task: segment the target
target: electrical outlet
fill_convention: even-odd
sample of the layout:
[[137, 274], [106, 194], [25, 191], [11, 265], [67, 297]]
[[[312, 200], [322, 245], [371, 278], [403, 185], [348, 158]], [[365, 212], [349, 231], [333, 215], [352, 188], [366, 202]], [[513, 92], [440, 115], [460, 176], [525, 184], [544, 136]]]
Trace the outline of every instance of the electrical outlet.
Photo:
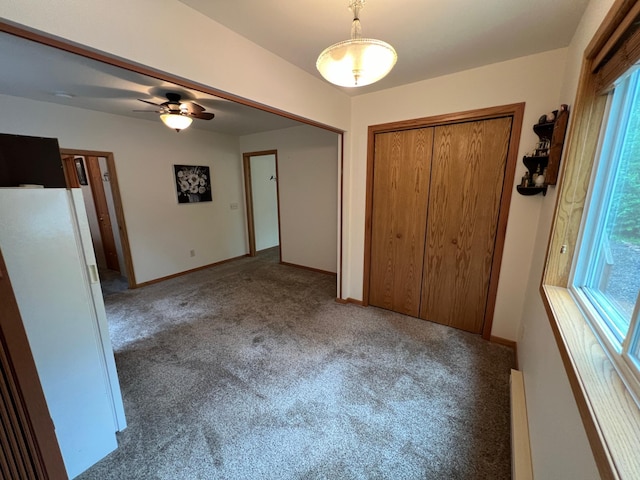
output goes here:
[[190, 257], [195, 257], [195, 251], [196, 250], [192, 249], [190, 251]]

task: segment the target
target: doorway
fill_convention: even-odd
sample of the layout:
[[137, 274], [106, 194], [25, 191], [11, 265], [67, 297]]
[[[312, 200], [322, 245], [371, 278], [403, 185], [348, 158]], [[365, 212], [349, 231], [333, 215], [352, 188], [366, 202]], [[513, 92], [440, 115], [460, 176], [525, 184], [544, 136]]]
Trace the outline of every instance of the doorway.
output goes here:
[[364, 303], [373, 305], [483, 335], [487, 340], [490, 336], [513, 181], [515, 171], [524, 104], [515, 104], [462, 113], [369, 127], [369, 146], [367, 188], [367, 211], [365, 249]]
[[249, 250], [249, 255], [254, 256], [260, 251], [277, 247], [280, 251], [280, 260], [282, 259], [280, 239], [280, 217], [278, 179], [278, 162], [276, 149], [267, 151], [243, 153], [243, 168], [244, 172]]
[[122, 206], [115, 168], [113, 153], [68, 149], [60, 149], [68, 188], [81, 188], [89, 222], [93, 244], [104, 294], [112, 293], [136, 286]]

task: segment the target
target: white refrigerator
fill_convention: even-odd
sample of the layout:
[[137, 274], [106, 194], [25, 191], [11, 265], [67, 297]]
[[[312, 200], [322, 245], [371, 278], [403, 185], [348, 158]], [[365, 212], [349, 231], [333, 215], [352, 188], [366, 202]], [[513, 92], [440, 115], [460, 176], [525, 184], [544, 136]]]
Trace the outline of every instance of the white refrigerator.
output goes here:
[[109, 335], [104, 305], [81, 189], [35, 188], [0, 188], [0, 244], [40, 379], [68, 475], [72, 479], [118, 447], [115, 434], [126, 427], [122, 397]]

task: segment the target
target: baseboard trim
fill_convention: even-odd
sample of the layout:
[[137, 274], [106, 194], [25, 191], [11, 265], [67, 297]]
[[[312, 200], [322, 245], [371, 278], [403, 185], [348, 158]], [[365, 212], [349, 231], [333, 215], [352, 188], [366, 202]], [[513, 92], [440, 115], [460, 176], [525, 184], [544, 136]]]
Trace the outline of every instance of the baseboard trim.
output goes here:
[[334, 272], [318, 269], [301, 265], [294, 264], [282, 261], [280, 261], [280, 264], [283, 265], [297, 268], [319, 273], [335, 276], [337, 276], [338, 275]]
[[517, 370], [511, 370], [510, 386], [511, 404], [511, 435], [512, 457], [512, 479], [517, 480], [533, 480], [533, 474], [527, 413], [523, 373]]
[[364, 303], [363, 301], [354, 299], [350, 297], [346, 299], [336, 298], [335, 302], [342, 304], [353, 304], [359, 306], [364, 307]]
[[250, 256], [247, 254], [227, 259], [217, 262], [199, 267], [185, 271], [152, 280], [134, 285], [129, 288], [139, 288], [162, 282], [168, 280], [213, 267], [217, 266]]
[[490, 342], [506, 346], [511, 348], [515, 351], [517, 348], [517, 342], [513, 341], [501, 337], [493, 336], [493, 334], [490, 338]]

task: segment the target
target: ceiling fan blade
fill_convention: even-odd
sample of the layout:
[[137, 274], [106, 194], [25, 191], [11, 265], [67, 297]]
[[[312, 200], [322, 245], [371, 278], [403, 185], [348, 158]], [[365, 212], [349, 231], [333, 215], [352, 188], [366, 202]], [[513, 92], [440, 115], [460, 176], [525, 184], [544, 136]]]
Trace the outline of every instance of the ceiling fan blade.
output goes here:
[[159, 110], [131, 110], [134, 112], [138, 112], [155, 113], [163, 113], [163, 111]]
[[212, 113], [204, 112], [200, 112], [196, 113], [189, 113], [189, 116], [195, 118], [205, 120], [210, 120], [214, 118], [216, 116]]
[[204, 112], [205, 108], [198, 104], [194, 102], [185, 102], [186, 105], [190, 113], [197, 113]]
[[157, 107], [161, 107], [163, 105], [142, 99], [137, 99], [140, 101]]

